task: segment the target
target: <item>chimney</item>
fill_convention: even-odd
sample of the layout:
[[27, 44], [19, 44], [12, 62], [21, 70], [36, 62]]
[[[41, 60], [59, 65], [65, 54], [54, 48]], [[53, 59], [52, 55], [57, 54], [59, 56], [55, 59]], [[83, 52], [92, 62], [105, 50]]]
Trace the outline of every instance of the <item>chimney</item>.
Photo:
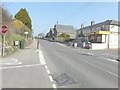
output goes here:
[[81, 30], [84, 26], [83, 23], [81, 23]]
[[95, 23], [95, 21], [91, 21], [91, 25], [92, 27]]
[[58, 20], [57, 23], [58, 25]]

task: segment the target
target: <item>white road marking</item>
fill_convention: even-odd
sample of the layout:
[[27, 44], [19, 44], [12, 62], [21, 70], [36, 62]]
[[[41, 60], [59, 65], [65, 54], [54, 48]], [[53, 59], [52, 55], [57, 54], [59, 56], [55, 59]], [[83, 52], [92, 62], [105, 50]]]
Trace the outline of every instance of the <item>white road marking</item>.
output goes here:
[[66, 45], [60, 43], [56, 43], [56, 44], [66, 47]]
[[45, 68], [48, 69], [47, 65], [45, 65]]
[[55, 84], [52, 85], [53, 88], [57, 88]]
[[[106, 60], [118, 63], [118, 61], [114, 59], [105, 58], [101, 57], [102, 58]], [[93, 55], [95, 54], [89, 53], [83, 53], [86, 54], [94, 56]]]
[[23, 63], [21, 62], [18, 63], [19, 65]]
[[43, 54], [41, 50], [39, 50], [39, 56], [40, 64], [42, 65], [46, 65], [46, 62], [45, 62]]
[[39, 66], [41, 64], [34, 64], [32, 65], [27, 65], [15, 66], [3, 67], [0, 68], [1, 69], [8, 69], [17, 68], [28, 67]]
[[49, 72], [51, 71], [47, 70], [48, 75], [51, 73]]
[[[42, 51], [40, 49], [36, 51], [38, 53], [39, 51], [39, 57], [40, 63], [41, 65], [45, 65], [46, 70], [48, 74], [50, 81], [53, 83], [53, 79], [51, 75], [50, 76], [50, 72], [45, 61]], [[57, 88], [55, 84], [53, 84], [52, 83], [52, 87], [56, 89]]]
[[[91, 53], [87, 53], [88, 55], [95, 55]], [[85, 53], [86, 54], [86, 53]]]
[[120, 78], [120, 76], [113, 73], [109, 71], [98, 66], [92, 63], [85, 61], [83, 61], [89, 64], [102, 70], [112, 75]]
[[102, 58], [108, 60], [108, 61], [117, 62], [118, 64], [118, 61], [113, 59], [106, 58]]
[[[5, 63], [5, 65], [12, 65], [12, 63]], [[22, 62], [21, 62], [17, 63], [15, 64], [18, 65], [22, 64]], [[4, 64], [3, 63], [3, 65], [4, 65]]]
[[49, 75], [49, 78], [52, 83], [53, 81], [53, 80], [52, 76]]

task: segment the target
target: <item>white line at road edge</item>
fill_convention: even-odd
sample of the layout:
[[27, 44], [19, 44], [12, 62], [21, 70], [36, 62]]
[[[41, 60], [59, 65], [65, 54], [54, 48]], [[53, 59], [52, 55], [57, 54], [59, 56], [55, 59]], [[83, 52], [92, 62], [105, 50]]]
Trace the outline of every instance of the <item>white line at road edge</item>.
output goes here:
[[113, 59], [105, 58], [102, 59], [106, 59], [106, 60], [118, 63], [118, 61]]
[[52, 88], [57, 88], [55, 84], [51, 85], [54, 87]]
[[57, 88], [55, 84], [54, 83], [52, 76], [49, 74], [51, 74], [49, 69], [48, 68], [44, 58], [44, 56], [41, 50], [39, 49], [40, 50], [35, 51], [39, 53], [39, 55], [40, 65], [44, 65], [47, 72], [50, 80], [52, 82], [52, 86], [55, 90]]
[[66, 47], [66, 45], [60, 43], [56, 43], [56, 44]]
[[32, 65], [27, 65], [15, 66], [5, 67], [1, 67], [0, 69], [4, 69], [17, 68], [28, 67], [39, 66], [41, 64], [34, 64]]
[[[118, 61], [114, 59], [105, 58], [101, 57], [102, 58], [106, 60], [118, 63]], [[86, 54], [94, 56], [93, 55], [95, 54], [89, 53], [83, 53]]]
[[50, 74], [50, 72], [47, 68], [47, 72], [49, 76]]
[[120, 78], [120, 76], [113, 73], [100, 67], [96, 65], [86, 61], [83, 61], [89, 64], [102, 70], [110, 74], [119, 78]]

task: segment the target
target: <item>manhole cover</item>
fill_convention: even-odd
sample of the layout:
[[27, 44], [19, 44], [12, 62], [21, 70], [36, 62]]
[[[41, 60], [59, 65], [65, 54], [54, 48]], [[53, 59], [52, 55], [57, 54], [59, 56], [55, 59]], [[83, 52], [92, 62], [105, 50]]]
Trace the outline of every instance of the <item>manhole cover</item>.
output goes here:
[[77, 83], [74, 79], [73, 81], [73, 78], [69, 77], [67, 74], [63, 73], [59, 75], [52, 75], [54, 82], [55, 80], [58, 86], [63, 86], [72, 84], [76, 84]]

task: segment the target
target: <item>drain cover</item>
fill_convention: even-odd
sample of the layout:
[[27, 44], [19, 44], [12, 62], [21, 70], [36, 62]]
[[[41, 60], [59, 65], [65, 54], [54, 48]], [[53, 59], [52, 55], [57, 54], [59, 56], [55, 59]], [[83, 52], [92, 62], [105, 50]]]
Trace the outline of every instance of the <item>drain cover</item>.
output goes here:
[[73, 78], [69, 77], [67, 74], [63, 73], [59, 75], [53, 75], [53, 80], [56, 81], [57, 85], [59, 86], [63, 86], [72, 84], [76, 84], [77, 83], [74, 79], [73, 81]]

